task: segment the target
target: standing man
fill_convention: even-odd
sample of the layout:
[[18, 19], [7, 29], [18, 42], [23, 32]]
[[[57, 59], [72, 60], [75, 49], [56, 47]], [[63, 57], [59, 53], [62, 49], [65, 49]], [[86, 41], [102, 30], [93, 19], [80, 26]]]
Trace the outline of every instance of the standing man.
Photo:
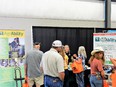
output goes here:
[[42, 68], [44, 73], [44, 86], [47, 87], [63, 87], [63, 82], [65, 73], [64, 75], [64, 61], [62, 57], [58, 52], [60, 52], [61, 51], [62, 43], [60, 40], [55, 40], [52, 44], [52, 48], [50, 50], [43, 54], [41, 65]]
[[28, 52], [26, 56], [25, 63], [25, 73], [28, 78], [28, 81], [29, 87], [32, 87], [35, 82], [36, 86], [36, 87], [40, 87], [41, 84], [42, 86], [43, 82], [43, 77], [42, 73], [40, 69], [40, 63], [42, 59], [43, 52], [39, 50], [40, 48], [40, 43], [36, 42], [34, 44], [34, 49]]

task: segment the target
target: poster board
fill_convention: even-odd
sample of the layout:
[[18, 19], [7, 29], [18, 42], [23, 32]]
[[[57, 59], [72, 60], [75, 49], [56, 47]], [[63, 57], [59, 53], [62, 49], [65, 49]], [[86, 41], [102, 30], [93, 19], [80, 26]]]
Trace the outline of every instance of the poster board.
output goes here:
[[[24, 30], [0, 30], [0, 67], [5, 67], [14, 66], [15, 62], [19, 62], [19, 66], [20, 65], [24, 64], [21, 62], [24, 60], [20, 59], [25, 55], [25, 34]], [[16, 61], [14, 60], [19, 59]]]
[[[24, 63], [25, 47], [25, 31], [23, 30], [0, 30], [0, 87], [16, 87], [16, 83], [14, 79], [15, 77], [15, 75], [14, 70], [16, 65], [20, 67], [21, 69], [22, 77], [24, 77]], [[19, 83], [18, 86], [21, 87], [20, 82], [17, 83]], [[17, 76], [19, 77], [19, 73]]]
[[116, 58], [116, 33], [94, 33], [93, 36], [94, 49], [96, 47], [102, 47], [104, 49], [105, 53], [105, 61], [106, 59], [105, 64], [108, 65], [112, 65], [111, 60], [110, 62], [110, 58]]

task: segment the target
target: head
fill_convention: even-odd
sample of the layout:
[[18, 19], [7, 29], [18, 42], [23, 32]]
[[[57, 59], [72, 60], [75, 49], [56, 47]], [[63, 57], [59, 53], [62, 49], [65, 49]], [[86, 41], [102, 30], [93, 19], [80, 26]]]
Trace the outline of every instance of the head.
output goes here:
[[105, 60], [104, 55], [104, 51], [102, 47], [96, 47], [91, 53], [91, 55], [98, 59], [104, 60], [103, 61], [104, 63]]
[[70, 52], [70, 50], [69, 45], [65, 45], [64, 48], [64, 49], [66, 53]]
[[17, 37], [18, 38], [14, 38], [14, 41], [18, 43], [19, 43], [19, 38]]
[[54, 42], [53, 40], [52, 47], [52, 48], [56, 49], [59, 53], [60, 52], [62, 47], [62, 42], [59, 40], [55, 40]]
[[82, 55], [87, 58], [86, 51], [84, 46], [79, 46], [78, 51], [78, 55]]
[[37, 49], [41, 50], [40, 49], [40, 43], [39, 42], [35, 42], [34, 44], [34, 48]]

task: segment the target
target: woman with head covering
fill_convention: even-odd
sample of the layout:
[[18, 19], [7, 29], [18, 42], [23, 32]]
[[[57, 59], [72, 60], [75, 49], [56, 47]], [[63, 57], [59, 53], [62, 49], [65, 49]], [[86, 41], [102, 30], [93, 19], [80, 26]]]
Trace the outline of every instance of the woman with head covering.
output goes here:
[[103, 87], [103, 82], [104, 74], [103, 65], [105, 60], [104, 57], [104, 50], [100, 47], [96, 47], [91, 53], [92, 56], [91, 56], [89, 61], [91, 69], [91, 73], [90, 80], [91, 87]]

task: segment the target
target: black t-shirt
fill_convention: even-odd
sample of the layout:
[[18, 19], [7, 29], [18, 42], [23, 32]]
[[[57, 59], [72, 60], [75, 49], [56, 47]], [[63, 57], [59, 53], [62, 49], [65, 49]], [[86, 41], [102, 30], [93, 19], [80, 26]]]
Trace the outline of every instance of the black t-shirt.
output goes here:
[[68, 65], [70, 61], [71, 62], [72, 62], [71, 58], [72, 56], [73, 55], [69, 52], [65, 54], [67, 55], [69, 59], [68, 60]]

